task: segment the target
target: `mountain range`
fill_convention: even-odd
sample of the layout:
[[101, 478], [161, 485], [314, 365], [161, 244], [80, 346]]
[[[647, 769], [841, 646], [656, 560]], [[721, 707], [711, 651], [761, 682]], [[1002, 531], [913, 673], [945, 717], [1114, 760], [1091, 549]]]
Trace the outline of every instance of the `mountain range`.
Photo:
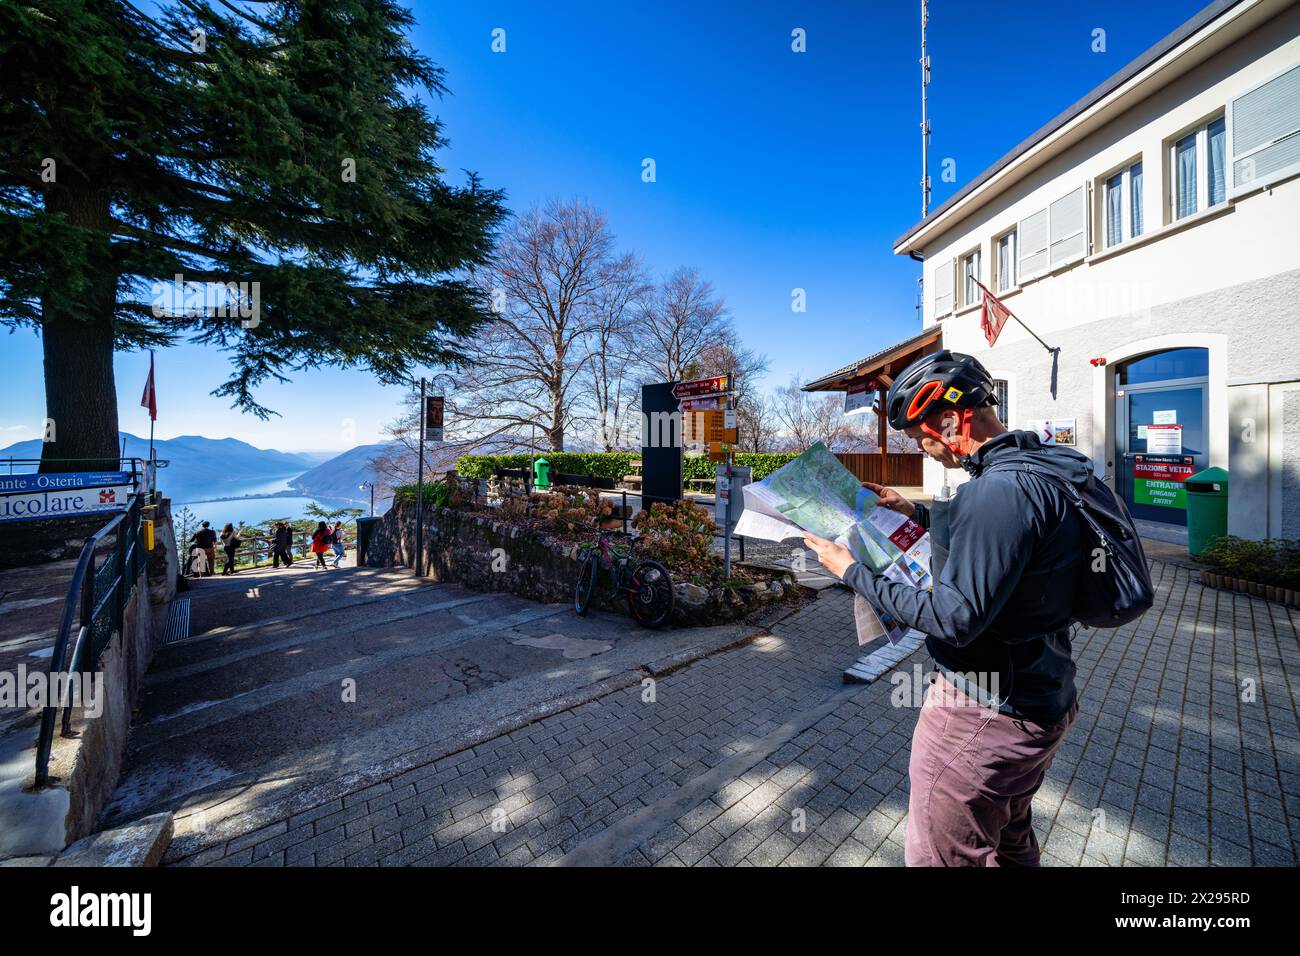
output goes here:
[[[361, 499], [357, 488], [364, 480], [378, 481], [367, 464], [384, 445], [376, 444], [359, 446], [337, 455], [330, 452], [293, 453], [258, 448], [234, 438], [214, 439], [198, 436], [184, 436], [154, 440], [156, 457], [169, 463], [159, 471], [158, 488], [175, 501], [192, 501], [292, 491], [311, 497]], [[16, 443], [0, 450], [0, 467], [4, 466], [2, 459], [39, 459], [43, 442], [37, 439]], [[124, 457], [148, 458], [149, 440], [122, 431], [118, 441]], [[33, 465], [16, 465], [14, 471], [32, 471]]]

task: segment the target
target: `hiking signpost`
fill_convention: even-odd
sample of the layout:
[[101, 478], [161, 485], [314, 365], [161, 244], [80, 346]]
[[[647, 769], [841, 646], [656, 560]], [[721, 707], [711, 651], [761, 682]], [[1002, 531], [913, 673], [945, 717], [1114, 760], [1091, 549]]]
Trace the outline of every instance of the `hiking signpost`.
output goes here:
[[724, 575], [730, 577], [730, 545], [731, 531], [743, 505], [738, 489], [749, 481], [749, 470], [733, 468], [733, 454], [738, 435], [732, 374], [674, 383], [671, 394], [678, 400], [683, 422], [683, 441], [715, 463], [715, 519], [723, 531], [724, 545]]

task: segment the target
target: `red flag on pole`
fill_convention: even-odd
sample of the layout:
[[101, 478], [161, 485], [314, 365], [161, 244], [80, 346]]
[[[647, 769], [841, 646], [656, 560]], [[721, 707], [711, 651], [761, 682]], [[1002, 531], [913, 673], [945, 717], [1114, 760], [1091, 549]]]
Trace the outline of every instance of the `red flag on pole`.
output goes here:
[[986, 288], [976, 280], [983, 294], [982, 300], [980, 325], [990, 348], [994, 345], [1006, 321], [1012, 314], [1003, 303]]
[[151, 421], [156, 420], [157, 414], [157, 408], [154, 373], [154, 359], [153, 354], [151, 351], [150, 362], [150, 370], [140, 402], [141, 406], [149, 410]]

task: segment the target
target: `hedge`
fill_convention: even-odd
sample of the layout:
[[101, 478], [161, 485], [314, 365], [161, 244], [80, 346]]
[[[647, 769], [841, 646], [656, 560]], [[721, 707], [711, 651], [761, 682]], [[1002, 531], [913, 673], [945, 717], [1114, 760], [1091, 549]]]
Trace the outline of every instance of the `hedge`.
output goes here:
[[461, 455], [457, 461], [457, 472], [460, 476], [470, 478], [490, 478], [495, 468], [512, 469], [531, 469], [534, 458], [543, 456], [549, 463], [552, 477], [559, 473], [587, 475], [592, 474], [617, 480], [632, 472], [631, 462], [640, 456], [632, 453], [604, 453], [544, 452], [534, 456], [523, 454], [479, 455]]
[[[495, 468], [511, 469], [530, 468], [533, 457], [545, 457], [550, 464], [550, 474], [592, 474], [617, 480], [632, 472], [631, 462], [641, 456], [636, 453], [594, 453], [556, 452], [532, 456], [525, 454], [485, 455], [463, 455], [458, 458], [457, 471], [460, 476], [472, 478], [490, 478]], [[793, 453], [777, 454], [741, 453], [734, 456], [735, 466], [752, 468], [754, 481], [764, 478], [797, 456]], [[683, 459], [683, 480], [714, 477], [716, 465], [705, 457]]]

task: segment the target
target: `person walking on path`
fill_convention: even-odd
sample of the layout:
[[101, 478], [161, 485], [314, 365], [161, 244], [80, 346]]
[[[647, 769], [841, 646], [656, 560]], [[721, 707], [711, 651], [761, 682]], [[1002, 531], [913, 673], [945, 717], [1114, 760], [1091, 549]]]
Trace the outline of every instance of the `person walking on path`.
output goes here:
[[235, 574], [236, 552], [242, 542], [234, 528], [232, 523], [227, 523], [221, 533], [220, 537], [226, 557], [222, 572], [222, 576]]
[[[919, 359], [901, 373], [890, 388], [887, 405], [889, 425], [913, 438], [924, 453], [949, 468], [962, 468], [971, 476], [949, 505], [948, 542], [933, 541], [933, 589], [926, 590], [895, 583], [857, 562], [847, 548], [810, 534], [805, 539], [824, 565], [875, 607], [927, 635], [927, 647], [938, 673], [919, 712], [909, 764], [910, 793], [905, 855], [908, 866], [1037, 866], [1040, 856], [1031, 816], [1031, 802], [1078, 711], [1070, 634], [1076, 577], [1086, 568], [1085, 524], [1058, 481], [1084, 486], [1093, 470], [1091, 461], [1071, 448], [1044, 448], [1034, 432], [1006, 430], [997, 417], [994, 384], [984, 366], [970, 356], [942, 350]], [[880, 485], [868, 484], [883, 506], [929, 527], [929, 510]]]
[[311, 551], [316, 555], [316, 563], [313, 568], [327, 568], [324, 557], [326, 552], [330, 550], [330, 531], [325, 522], [321, 520], [311, 537]]
[[206, 567], [202, 576], [211, 576], [214, 572], [216, 559], [215, 554], [215, 547], [217, 539], [216, 533], [212, 530], [208, 521], [203, 521], [200, 528], [192, 537], [191, 542], [202, 550], [206, 557]]
[[335, 557], [332, 565], [335, 569], [340, 567], [340, 563], [345, 554], [345, 533], [343, 529], [343, 523], [340, 519], [336, 523], [331, 533], [331, 542]]
[[292, 567], [293, 559], [291, 551], [292, 541], [292, 530], [284, 521], [276, 521], [273, 535], [273, 569], [278, 569], [282, 560], [286, 568]]

